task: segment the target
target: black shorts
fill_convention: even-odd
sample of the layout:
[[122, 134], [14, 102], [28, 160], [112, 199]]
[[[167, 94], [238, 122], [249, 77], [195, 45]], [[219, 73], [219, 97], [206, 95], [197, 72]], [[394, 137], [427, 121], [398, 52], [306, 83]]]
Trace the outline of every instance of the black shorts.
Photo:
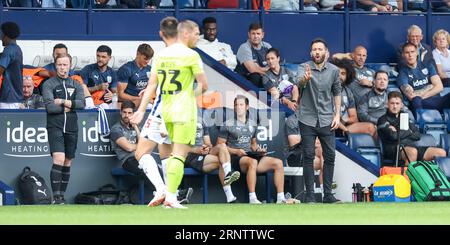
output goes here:
[[139, 163], [135, 157], [133, 156], [128, 158], [127, 158], [123, 164], [122, 163], [122, 168], [138, 176], [140, 176], [142, 173], [143, 175], [143, 170], [139, 168]]
[[77, 144], [78, 134], [76, 133], [63, 133], [63, 130], [56, 128], [47, 128], [48, 136], [48, 140], [50, 148], [50, 152], [52, 153], [57, 152], [65, 153], [65, 158], [69, 159], [73, 159], [75, 157], [75, 153], [77, 148]]
[[188, 153], [185, 163], [185, 166], [193, 168], [202, 173], [204, 173], [203, 168], [203, 166], [206, 155], [193, 153]]
[[[385, 152], [385, 156], [383, 156], [387, 159], [389, 159], [395, 162], [396, 152], [396, 148], [395, 146], [393, 147], [386, 147]], [[419, 147], [413, 147], [416, 148], [418, 153], [417, 156], [417, 161], [422, 161], [425, 153], [426, 151], [429, 147], [427, 146], [423, 146]]]
[[[231, 154], [230, 157], [231, 157], [231, 161], [232, 169], [236, 170], [240, 170], [240, 165], [239, 163], [241, 158], [243, 158], [239, 156], [234, 154]], [[262, 155], [261, 157], [257, 157], [252, 159], [256, 159], [259, 164], [259, 161], [264, 157]]]

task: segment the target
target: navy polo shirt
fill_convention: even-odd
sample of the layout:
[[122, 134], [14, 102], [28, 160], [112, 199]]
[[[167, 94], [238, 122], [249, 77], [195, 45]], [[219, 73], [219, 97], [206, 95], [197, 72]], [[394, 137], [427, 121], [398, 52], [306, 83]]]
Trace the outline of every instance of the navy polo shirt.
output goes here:
[[22, 75], [23, 63], [23, 57], [21, 48], [14, 42], [12, 42], [5, 47], [3, 52], [0, 58], [0, 66], [4, 68], [3, 79], [2, 87], [0, 91], [0, 102], [5, 103], [18, 103], [23, 101], [23, 79]]
[[415, 68], [411, 68], [407, 66], [403, 66], [400, 70], [399, 75], [397, 79], [397, 86], [401, 87], [406, 84], [408, 84], [416, 91], [420, 90], [427, 86], [432, 84], [430, 79], [432, 76], [437, 75], [437, 73], [432, 63], [425, 64], [420, 61]]
[[128, 83], [124, 93], [134, 96], [138, 96], [140, 91], [146, 88], [150, 74], [151, 67], [149, 64], [141, 69], [137, 66], [136, 62], [134, 60], [125, 64], [118, 69], [117, 76], [118, 82], [123, 83]]
[[106, 71], [103, 72], [99, 70], [97, 63], [93, 63], [95, 64], [90, 64], [85, 66], [79, 73], [82, 78], [84, 83], [89, 87], [93, 87], [97, 85], [99, 85], [103, 83], [108, 82], [108, 76], [111, 77], [111, 82], [109, 86], [109, 89], [118, 87], [117, 86], [117, 77], [116, 73], [112, 68], [108, 66], [106, 70]]

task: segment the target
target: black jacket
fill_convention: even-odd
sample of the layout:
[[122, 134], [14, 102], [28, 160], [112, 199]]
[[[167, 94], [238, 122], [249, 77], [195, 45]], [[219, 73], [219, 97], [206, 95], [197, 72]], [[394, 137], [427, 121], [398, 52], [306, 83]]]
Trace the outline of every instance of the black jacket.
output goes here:
[[[387, 113], [379, 118], [377, 124], [377, 128], [378, 134], [385, 147], [396, 147], [398, 138], [398, 132], [391, 129], [390, 126], [394, 126], [397, 129], [399, 129], [400, 123], [400, 117], [393, 114], [389, 112], [385, 112]], [[420, 140], [421, 135], [418, 129], [415, 124], [410, 121], [408, 130], [400, 130], [400, 144], [406, 146], [413, 146], [415, 141]]]
[[[51, 78], [44, 82], [42, 92], [45, 105], [47, 112], [47, 128], [57, 128], [62, 130], [66, 133], [78, 133], [78, 119], [75, 109], [82, 109], [85, 107], [84, 94], [82, 86], [71, 78], [63, 79], [57, 76]], [[53, 99], [63, 99], [72, 101], [72, 107], [70, 112], [64, 112], [64, 106], [55, 104]]]

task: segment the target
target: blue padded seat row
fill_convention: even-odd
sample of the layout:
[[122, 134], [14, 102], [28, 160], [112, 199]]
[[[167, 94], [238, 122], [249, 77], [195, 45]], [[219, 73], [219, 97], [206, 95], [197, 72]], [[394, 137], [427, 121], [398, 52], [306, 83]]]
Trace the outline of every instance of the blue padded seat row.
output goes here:
[[436, 157], [435, 160], [438, 165], [443, 172], [447, 178], [448, 179], [450, 180], [450, 157]]
[[447, 124], [447, 129], [449, 133], [450, 131], [450, 109], [444, 109], [444, 120]]
[[446, 134], [447, 132], [447, 126], [444, 121], [439, 111], [430, 109], [420, 109], [416, 111], [416, 115], [417, 123], [419, 127], [423, 133], [432, 135], [435, 139], [436, 145], [440, 145], [440, 135], [442, 134]]
[[440, 139], [440, 146], [447, 152], [447, 156], [450, 156], [450, 134], [441, 134]]
[[349, 133], [348, 138], [349, 147], [353, 150], [357, 152], [377, 166], [379, 167], [381, 163], [381, 150], [379, 144], [375, 141], [371, 135], [367, 134], [350, 134]]

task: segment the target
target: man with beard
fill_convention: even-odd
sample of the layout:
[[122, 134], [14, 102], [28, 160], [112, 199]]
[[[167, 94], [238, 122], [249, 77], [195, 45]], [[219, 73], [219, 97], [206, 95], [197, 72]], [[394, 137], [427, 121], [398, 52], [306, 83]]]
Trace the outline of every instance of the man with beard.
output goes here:
[[213, 17], [206, 17], [203, 21], [203, 34], [200, 38], [197, 44], [197, 47], [209, 55], [213, 58], [229, 68], [233, 71], [237, 63], [236, 56], [234, 55], [230, 45], [219, 41], [217, 38], [217, 20]]
[[269, 70], [265, 57], [269, 48], [273, 47], [269, 43], [262, 41], [264, 37], [264, 33], [262, 25], [259, 23], [252, 23], [249, 28], [248, 35], [248, 39], [245, 43], [241, 44], [238, 50], [237, 54], [238, 64], [235, 71], [250, 81], [259, 88], [263, 88], [262, 80], [262, 76]]
[[118, 108], [110, 108], [109, 104], [112, 102], [113, 93], [116, 93], [117, 82], [117, 78], [116, 73], [112, 68], [108, 66], [109, 60], [110, 62], [112, 52], [111, 48], [105, 45], [102, 45], [97, 48], [96, 55], [97, 63], [87, 65], [79, 72], [82, 78], [84, 83], [86, 84], [96, 106], [101, 105], [107, 108], [114, 109]]
[[312, 41], [310, 53], [312, 60], [301, 64], [299, 68], [299, 87], [303, 87], [303, 92], [299, 107], [299, 121], [301, 137], [303, 142], [303, 169], [306, 193], [304, 203], [312, 203], [316, 202], [314, 195], [314, 172], [313, 163], [315, 156], [315, 143], [316, 137], [318, 137], [323, 150], [324, 163], [323, 170], [324, 203], [334, 203], [341, 202], [332, 195], [332, 186], [335, 157], [335, 134], [334, 130], [339, 127], [341, 106], [341, 84], [339, 76], [339, 69], [325, 60], [328, 52], [327, 44], [323, 39], [317, 38]]

